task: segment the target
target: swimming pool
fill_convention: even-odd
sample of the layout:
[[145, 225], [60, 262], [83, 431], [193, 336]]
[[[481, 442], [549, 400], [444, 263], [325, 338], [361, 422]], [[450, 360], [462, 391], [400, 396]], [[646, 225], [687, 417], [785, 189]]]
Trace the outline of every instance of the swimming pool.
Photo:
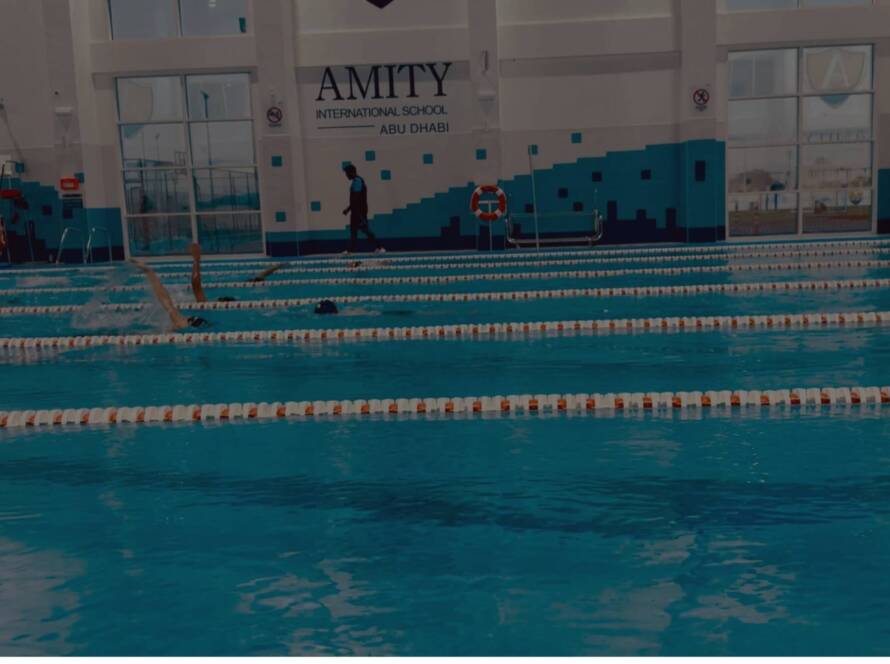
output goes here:
[[[234, 293], [237, 302], [189, 304], [187, 263], [156, 265], [175, 298], [212, 322], [208, 330], [171, 334], [131, 267], [0, 270], [0, 357], [7, 385], [0, 408], [0, 607], [0, 654], [114, 655], [412, 654], [417, 655], [727, 654], [888, 654], [890, 541], [889, 424], [890, 243], [871, 240], [550, 251], [536, 254], [397, 255], [379, 259], [304, 258], [259, 286], [240, 286], [267, 261], [206, 261], [204, 282], [211, 300]], [[339, 316], [314, 316], [311, 303], [327, 295], [339, 301]]]

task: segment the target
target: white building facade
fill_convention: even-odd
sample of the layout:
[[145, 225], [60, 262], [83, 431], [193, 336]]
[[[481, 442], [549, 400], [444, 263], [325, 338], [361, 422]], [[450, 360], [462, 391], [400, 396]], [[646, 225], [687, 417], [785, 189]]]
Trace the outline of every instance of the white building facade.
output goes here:
[[389, 250], [503, 248], [504, 227], [482, 225], [469, 210], [470, 195], [478, 184], [499, 184], [521, 233], [528, 233], [533, 212], [540, 214], [543, 231], [571, 234], [598, 210], [605, 218], [604, 242], [707, 242], [736, 238], [890, 233], [890, 0], [420, 0], [42, 0], [0, 0], [5, 19], [0, 25], [0, 163], [0, 205], [13, 261], [41, 260], [59, 254], [62, 231], [74, 227], [62, 255], [79, 261], [82, 243], [93, 229], [98, 254], [109, 244], [115, 257], [181, 255], [194, 239], [210, 254], [300, 255], [343, 250], [348, 238], [348, 185], [341, 168], [351, 162], [369, 186], [371, 227]]

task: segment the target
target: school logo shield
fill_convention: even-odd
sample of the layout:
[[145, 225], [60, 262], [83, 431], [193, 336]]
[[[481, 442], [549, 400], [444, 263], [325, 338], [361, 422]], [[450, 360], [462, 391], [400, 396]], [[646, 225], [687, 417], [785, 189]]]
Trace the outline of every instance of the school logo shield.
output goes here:
[[825, 49], [806, 55], [806, 74], [811, 89], [816, 92], [845, 92], [855, 90], [861, 83], [866, 71], [866, 54], [838, 47]]

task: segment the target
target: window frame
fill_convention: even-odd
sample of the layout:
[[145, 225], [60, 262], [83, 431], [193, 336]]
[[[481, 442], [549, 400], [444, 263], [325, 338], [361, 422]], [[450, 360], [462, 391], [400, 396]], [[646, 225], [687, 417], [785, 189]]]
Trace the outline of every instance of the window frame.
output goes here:
[[116, 38], [114, 34], [111, 0], [104, 0], [107, 36], [110, 41], [142, 41], [176, 39], [208, 39], [237, 36], [247, 36], [252, 34], [253, 18], [252, 14], [253, 8], [253, 0], [245, 0], [245, 15], [246, 27], [244, 31], [211, 35], [187, 35], [183, 33], [182, 0], [174, 0], [176, 4], [176, 34], [169, 37], [146, 37], [130, 38], [126, 37]]
[[716, 7], [718, 15], [753, 14], [768, 12], [783, 12], [804, 10], [809, 11], [817, 11], [827, 9], [860, 8], [874, 7], [874, 0], [867, 0], [862, 4], [839, 4], [831, 6], [816, 7], [803, 5], [803, 0], [796, 0], [794, 6], [788, 7], [759, 8], [730, 10], [727, 5], [727, 0], [719, 0]]
[[[729, 94], [732, 87], [730, 78], [731, 74], [728, 58], [726, 70], [727, 112], [726, 161], [724, 189], [725, 201], [725, 235], [727, 239], [761, 237], [761, 235], [732, 234], [730, 220], [732, 197], [778, 193], [793, 194], [797, 199], [796, 233], [771, 236], [764, 233], [762, 237], [818, 237], [822, 235], [837, 237], [840, 233], [848, 236], [875, 234], [877, 229], [877, 163], [878, 127], [875, 98], [875, 42], [833, 44], [811, 44], [778, 48], [771, 46], [757, 49], [745, 48], [730, 53], [747, 53], [759, 51], [793, 50], [796, 55], [795, 60], [797, 89], [792, 93], [734, 97]], [[805, 232], [803, 201], [808, 194], [826, 190], [822, 188], [805, 187], [803, 180], [803, 149], [810, 146], [859, 145], [870, 145], [870, 160], [869, 164], [871, 184], [867, 190], [871, 199], [870, 228], [863, 231]], [[831, 142], [809, 142], [804, 140], [804, 99], [835, 95], [869, 95], [870, 138], [866, 139]], [[797, 130], [794, 142], [729, 144], [729, 107], [735, 101], [769, 100], [771, 99], [794, 99], [796, 106]], [[815, 48], [863, 47], [870, 47], [870, 67], [871, 75], [868, 87], [854, 91], [833, 90], [817, 92], [804, 92], [804, 83], [802, 79], [805, 64], [804, 55], [806, 49]], [[791, 147], [795, 149], [796, 187], [775, 192], [730, 192], [730, 172], [729, 167], [730, 151], [771, 147]]]
[[[198, 217], [226, 215], [231, 217], [244, 216], [256, 216], [260, 221], [260, 244], [264, 243], [264, 233], [262, 223], [262, 198], [260, 194], [260, 170], [257, 158], [259, 149], [254, 116], [253, 81], [249, 71], [221, 71], [209, 73], [182, 72], [175, 74], [145, 74], [115, 77], [114, 86], [116, 106], [116, 124], [118, 151], [119, 190], [121, 194], [125, 254], [130, 255], [129, 221], [158, 219], [170, 217], [188, 217], [190, 221], [191, 238], [193, 242], [200, 241]], [[248, 89], [247, 98], [250, 117], [230, 120], [194, 120], [190, 119], [187, 95], [187, 81], [189, 76], [218, 75], [242, 75], [246, 77]], [[141, 78], [175, 78], [180, 86], [181, 119], [139, 123], [121, 121], [118, 80]], [[121, 136], [122, 127], [135, 124], [145, 127], [153, 125], [179, 125], [184, 133], [185, 163], [174, 167], [126, 167]], [[225, 122], [250, 122], [253, 163], [216, 167], [195, 165], [191, 133], [192, 125], [220, 123]], [[188, 198], [189, 210], [180, 212], [172, 211], [131, 214], [128, 209], [127, 187], [125, 179], [127, 174], [150, 172], [183, 172], [188, 186]], [[226, 210], [199, 210], [197, 201], [195, 171], [225, 171], [231, 168], [253, 169], [258, 208]], [[261, 249], [254, 253], [259, 256], [263, 253]]]

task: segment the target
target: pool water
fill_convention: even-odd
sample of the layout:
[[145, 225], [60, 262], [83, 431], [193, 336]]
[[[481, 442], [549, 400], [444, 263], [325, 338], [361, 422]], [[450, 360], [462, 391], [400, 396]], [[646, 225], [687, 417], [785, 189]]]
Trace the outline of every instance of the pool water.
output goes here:
[[[15, 427], [0, 430], [0, 655], [811, 655], [887, 655], [890, 651], [890, 420], [887, 405], [861, 405], [522, 414], [325, 416], [262, 421]], [[890, 366], [889, 326], [875, 325], [538, 334], [470, 338], [228, 343], [0, 350], [6, 381], [0, 411], [176, 404], [521, 394], [883, 386]], [[202, 312], [214, 331], [423, 326], [518, 321], [890, 311], [886, 287], [795, 291], [561, 298], [488, 302], [366, 302], [346, 306], [338, 317], [314, 317], [310, 305]], [[162, 333], [166, 323], [155, 307], [112, 313], [97, 303], [149, 302], [145, 291], [98, 292], [106, 284], [140, 285], [129, 267], [0, 273], [1, 307], [88, 303], [86, 310], [54, 314], [0, 312], [0, 337]], [[314, 293], [394, 294], [734, 282], [883, 279], [890, 271], [882, 267], [815, 268], [779, 271], [503, 281], [487, 278], [446, 286], [407, 283], [335, 289], [279, 283], [310, 275], [309, 268], [343, 268], [340, 259], [297, 260], [308, 272], [274, 275], [266, 287], [244, 292], [251, 299], [314, 297]], [[684, 267], [887, 259], [890, 246], [836, 242], [848, 254], [827, 258], [777, 257], [809, 248], [805, 243], [761, 244], [752, 257], [688, 255], [682, 246], [657, 254]], [[463, 273], [499, 275], [514, 269], [482, 253], [363, 263], [362, 274], [412, 276], [461, 273], [436, 268], [462, 261], [484, 263]], [[589, 257], [629, 259], [565, 269], [624, 269], [650, 265], [613, 249], [595, 249]], [[187, 268], [173, 263], [158, 267], [185, 302]], [[207, 261], [205, 272], [257, 269], [253, 262]], [[46, 289], [85, 286], [95, 291], [41, 292]]]

